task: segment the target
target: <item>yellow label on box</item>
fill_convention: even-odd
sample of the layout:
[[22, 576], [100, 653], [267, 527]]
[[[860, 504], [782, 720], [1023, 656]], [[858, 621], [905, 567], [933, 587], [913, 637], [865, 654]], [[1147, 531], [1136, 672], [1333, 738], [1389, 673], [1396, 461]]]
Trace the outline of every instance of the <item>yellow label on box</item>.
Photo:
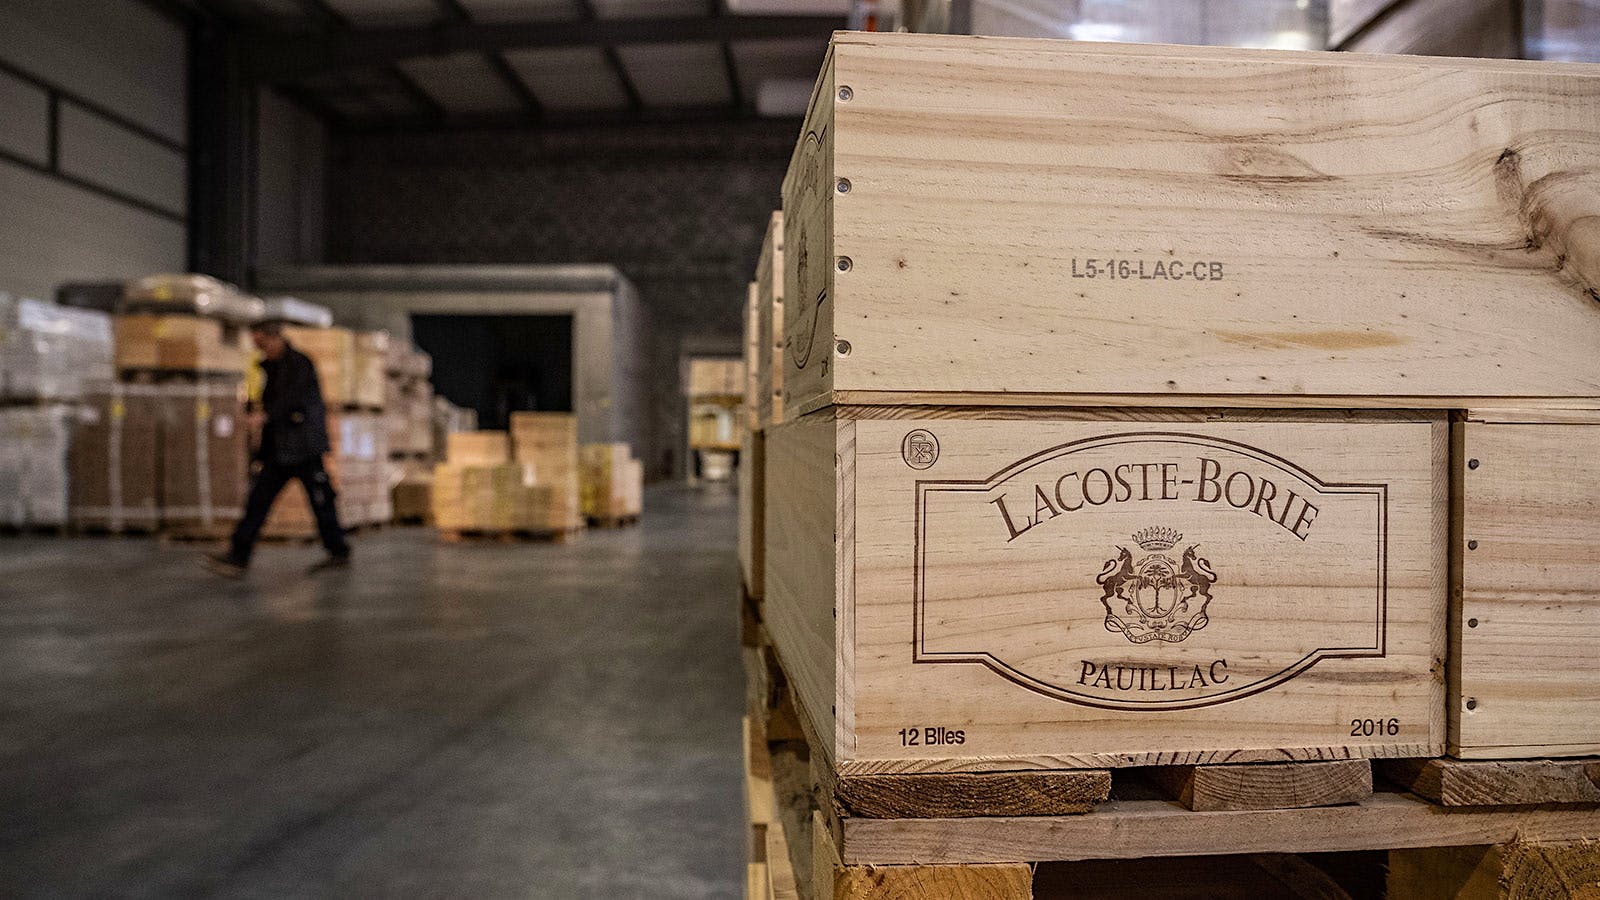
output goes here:
[[203, 400], [197, 401], [196, 412], [196, 419], [202, 421], [209, 419], [211, 414], [211, 408], [209, 401]]
[[126, 410], [124, 402], [120, 400], [115, 400], [111, 403], [109, 412], [110, 416], [115, 419], [120, 419], [125, 417]]

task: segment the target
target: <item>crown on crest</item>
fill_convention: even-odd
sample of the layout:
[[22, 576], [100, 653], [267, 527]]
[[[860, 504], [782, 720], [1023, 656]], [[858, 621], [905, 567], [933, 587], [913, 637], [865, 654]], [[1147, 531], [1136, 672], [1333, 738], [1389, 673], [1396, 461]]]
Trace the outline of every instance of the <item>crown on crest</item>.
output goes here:
[[1144, 529], [1134, 533], [1131, 538], [1142, 548], [1149, 551], [1161, 551], [1171, 549], [1176, 543], [1182, 539], [1183, 535], [1174, 529], [1157, 526]]

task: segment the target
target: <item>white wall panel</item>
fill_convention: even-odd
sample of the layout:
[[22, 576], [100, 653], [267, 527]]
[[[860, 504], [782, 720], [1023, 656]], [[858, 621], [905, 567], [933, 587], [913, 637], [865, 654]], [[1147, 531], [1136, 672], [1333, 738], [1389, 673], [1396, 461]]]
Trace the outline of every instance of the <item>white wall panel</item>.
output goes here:
[[186, 37], [183, 28], [135, 0], [0, 0], [0, 59], [84, 97], [176, 141], [186, 141], [187, 114]]
[[124, 129], [92, 112], [80, 109], [69, 102], [62, 104], [60, 120], [60, 166], [65, 173], [156, 205], [165, 210], [181, 214], [186, 209], [186, 160], [182, 154]]
[[56, 286], [65, 281], [123, 279], [159, 271], [180, 271], [185, 267], [186, 243], [184, 226], [14, 164], [0, 161], [0, 197], [5, 198], [4, 214], [0, 216], [0, 289], [28, 296], [51, 298]]

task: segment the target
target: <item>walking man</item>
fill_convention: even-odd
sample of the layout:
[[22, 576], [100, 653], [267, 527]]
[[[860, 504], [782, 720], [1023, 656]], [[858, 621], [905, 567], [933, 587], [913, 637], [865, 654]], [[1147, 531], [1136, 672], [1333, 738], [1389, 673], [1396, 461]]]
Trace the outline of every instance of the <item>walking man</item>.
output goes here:
[[324, 403], [317, 374], [311, 360], [288, 343], [280, 323], [270, 322], [252, 326], [251, 336], [262, 357], [264, 380], [261, 403], [264, 417], [253, 467], [254, 473], [243, 518], [234, 530], [228, 552], [207, 556], [202, 562], [215, 573], [238, 578], [246, 572], [256, 540], [279, 492], [292, 479], [298, 479], [304, 487], [328, 558], [314, 566], [312, 571], [348, 566], [351, 552], [337, 518], [335, 503], [336, 494], [321, 459], [330, 449]]

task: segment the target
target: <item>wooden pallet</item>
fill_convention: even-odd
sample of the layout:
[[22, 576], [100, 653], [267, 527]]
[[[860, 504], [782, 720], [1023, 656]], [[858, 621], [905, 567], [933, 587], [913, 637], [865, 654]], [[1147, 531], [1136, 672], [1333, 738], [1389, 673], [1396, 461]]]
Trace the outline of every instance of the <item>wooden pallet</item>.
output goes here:
[[[765, 741], [774, 785], [785, 778], [809, 784], [810, 795], [789, 798], [805, 808], [769, 815], [760, 863], [773, 885], [773, 820], [779, 822], [800, 898], [1114, 896], [1084, 890], [1084, 877], [1099, 885], [1127, 860], [1131, 877], [1152, 879], [1152, 859], [1160, 859], [1180, 884], [1186, 868], [1202, 864], [1240, 882], [1237, 896], [1350, 896], [1323, 869], [1300, 856], [1309, 853], [1364, 854], [1378, 865], [1372, 874], [1394, 897], [1481, 896], [1438, 892], [1438, 885], [1518, 884], [1534, 892], [1507, 896], [1567, 896], [1537, 891], [1550, 885], [1600, 885], [1600, 845], [1574, 849], [1572, 843], [1600, 839], [1600, 760], [1461, 761], [1457, 760], [1342, 760], [1232, 765], [1194, 765], [971, 774], [928, 773], [837, 777], [810, 732], [749, 594], [739, 602], [751, 731]], [[756, 738], [749, 735], [748, 756], [757, 757]], [[796, 842], [798, 832], [811, 832], [812, 841]], [[1263, 877], [1279, 887], [1260, 888]]]
[[639, 514], [611, 517], [598, 517], [592, 516], [586, 518], [590, 528], [609, 529], [620, 528], [633, 526], [638, 524], [641, 518]]
[[447, 543], [520, 543], [531, 542], [565, 544], [570, 542], [580, 533], [581, 529], [536, 530], [439, 529], [440, 541]]

